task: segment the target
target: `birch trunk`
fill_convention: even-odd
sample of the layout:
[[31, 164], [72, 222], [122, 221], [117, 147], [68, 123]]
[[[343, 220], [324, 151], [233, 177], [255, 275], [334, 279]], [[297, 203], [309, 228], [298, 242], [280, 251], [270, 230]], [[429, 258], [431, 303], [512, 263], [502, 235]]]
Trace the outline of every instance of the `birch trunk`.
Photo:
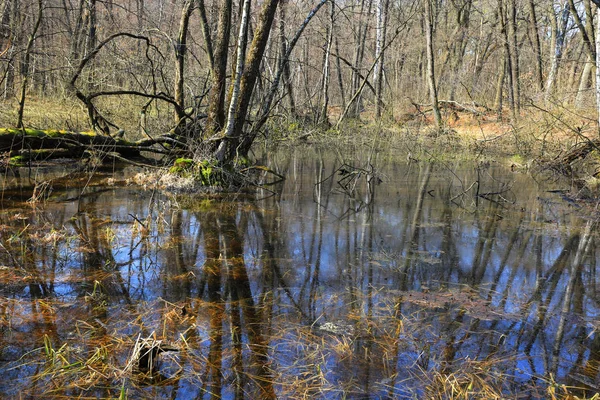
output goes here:
[[[235, 70], [235, 78], [233, 84], [232, 83], [231, 100], [229, 106], [225, 136], [231, 136], [233, 132], [235, 117], [235, 112], [239, 99], [240, 87], [244, 66], [247, 41], [249, 15], [250, 13], [251, 0], [244, 0], [237, 43], [237, 58]], [[225, 141], [220, 143], [220, 147], [225, 147]]]
[[386, 17], [388, 4], [388, 0], [377, 0], [376, 11], [376, 39], [375, 56], [378, 61], [375, 67], [373, 79], [376, 91], [376, 117], [381, 118], [383, 79], [384, 53], [386, 30]]

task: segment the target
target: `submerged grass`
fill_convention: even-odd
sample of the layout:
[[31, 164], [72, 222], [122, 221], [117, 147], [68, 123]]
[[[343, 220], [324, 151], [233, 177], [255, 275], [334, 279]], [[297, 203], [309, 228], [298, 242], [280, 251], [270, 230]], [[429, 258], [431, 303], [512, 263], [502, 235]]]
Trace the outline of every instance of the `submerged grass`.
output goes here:
[[[247, 327], [237, 326], [230, 313], [237, 307], [244, 307], [244, 300], [217, 305], [200, 299], [188, 299], [175, 303], [158, 300], [133, 306], [109, 305], [102, 317], [90, 305], [91, 299], [101, 288], [98, 283], [85, 300], [68, 303], [58, 299], [36, 300], [38, 313], [30, 315], [26, 310], [31, 306], [30, 300], [2, 299], [2, 328], [5, 344], [12, 335], [12, 344], [31, 348], [2, 369], [5, 374], [18, 376], [9, 392], [37, 398], [56, 399], [73, 397], [130, 398], [155, 398], [177, 393], [181, 396], [209, 394], [225, 395], [241, 390], [248, 398], [255, 398], [265, 384], [271, 385], [279, 398], [338, 398], [370, 396], [396, 398], [459, 399], [517, 399], [519, 391], [535, 398], [573, 399], [578, 390], [548, 380], [547, 384], [540, 385], [539, 377], [528, 383], [519, 381], [509, 374], [507, 366], [514, 363], [514, 355], [500, 353], [485, 359], [455, 358], [450, 365], [433, 352], [434, 340], [428, 333], [431, 328], [423, 317], [423, 308], [397, 318], [394, 303], [382, 304], [369, 315], [332, 309], [323, 314], [319, 322], [309, 324], [291, 308], [272, 315], [259, 328], [269, 346], [267, 359], [260, 357], [261, 349], [253, 342]], [[179, 352], [160, 354], [155, 373], [132, 368], [149, 348], [160, 345], [163, 341], [175, 344]], [[266, 313], [278, 306], [275, 295], [271, 301], [261, 303], [256, 311]], [[235, 337], [236, 329], [249, 340], [241, 348]], [[65, 331], [65, 309], [74, 327]], [[31, 329], [42, 321], [48, 324], [46, 329]], [[222, 329], [214, 330], [214, 318], [223, 323]], [[357, 306], [365, 306], [368, 298], [357, 298]], [[61, 330], [62, 335], [48, 328], [54, 325]], [[145, 340], [139, 336], [151, 331]], [[20, 335], [26, 331], [31, 335], [25, 338]]]

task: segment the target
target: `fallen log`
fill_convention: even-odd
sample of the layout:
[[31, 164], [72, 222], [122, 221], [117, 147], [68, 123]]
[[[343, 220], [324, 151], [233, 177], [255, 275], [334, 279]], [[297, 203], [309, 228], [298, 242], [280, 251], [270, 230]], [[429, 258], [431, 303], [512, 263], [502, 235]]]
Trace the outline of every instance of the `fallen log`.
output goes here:
[[143, 139], [138, 141], [131, 141], [118, 137], [99, 135], [93, 132], [73, 132], [62, 130], [49, 130], [2, 128], [0, 132], [0, 153], [7, 153], [12, 157], [21, 157], [18, 161], [29, 160], [39, 161], [60, 158], [77, 158], [90, 151], [97, 151], [103, 153], [113, 153], [125, 158], [132, 158], [141, 157], [141, 152], [145, 152], [163, 155], [179, 156], [188, 153], [187, 145], [172, 134], [163, 135], [156, 138]]
[[600, 140], [598, 139], [593, 140], [589, 139], [588, 140], [576, 146], [571, 150], [567, 153], [559, 158], [554, 160], [549, 163], [549, 166], [554, 169], [563, 173], [570, 174], [572, 165], [575, 161], [586, 158], [587, 156], [595, 150], [600, 152]]

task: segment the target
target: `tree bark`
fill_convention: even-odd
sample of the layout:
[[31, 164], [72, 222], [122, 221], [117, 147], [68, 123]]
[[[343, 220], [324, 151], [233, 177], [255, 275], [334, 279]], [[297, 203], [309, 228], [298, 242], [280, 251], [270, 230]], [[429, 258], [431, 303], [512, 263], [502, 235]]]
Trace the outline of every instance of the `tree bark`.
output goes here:
[[[364, 15], [370, 15], [373, 1], [374, 0], [361, 0], [360, 11], [358, 17], [358, 28], [355, 37], [354, 61], [351, 85], [351, 93], [356, 93], [358, 90], [362, 79], [356, 71], [360, 71], [364, 56], [366, 41], [366, 37], [369, 26], [368, 19], [364, 22]], [[351, 107], [350, 117], [355, 118], [359, 116], [362, 108], [362, 101], [360, 95], [354, 100], [353, 107]]]
[[441, 130], [442, 128], [442, 124], [441, 113], [439, 108], [436, 83], [435, 80], [435, 63], [433, 44], [433, 26], [431, 6], [430, 0], [425, 0], [426, 44], [427, 50], [427, 60], [428, 64], [427, 69], [427, 78], [429, 89], [430, 100], [432, 105], [434, 117], [434, 121], [436, 129]]
[[520, 110], [521, 94], [519, 61], [518, 38], [517, 12], [516, 7], [516, 0], [511, 0], [510, 7], [511, 47], [511, 66], [513, 90], [515, 109], [514, 118], [518, 117]]
[[377, 0], [376, 11], [376, 47], [375, 56], [378, 61], [375, 67], [373, 80], [376, 91], [376, 117], [380, 119], [382, 110], [382, 95], [384, 75], [384, 53], [386, 32], [387, 12], [389, 0]]
[[[248, 30], [248, 24], [251, 4], [251, 0], [244, 0], [242, 13], [240, 19], [240, 25], [237, 44], [237, 52], [235, 72], [235, 78], [232, 84], [232, 93], [228, 111], [227, 125], [225, 131], [225, 137], [232, 137], [235, 119], [235, 112], [239, 99], [240, 85], [243, 72], [246, 51]], [[226, 142], [222, 141], [219, 147], [224, 147]], [[218, 152], [223, 150], [219, 149]]]
[[184, 74], [185, 66], [185, 60], [187, 48], [187, 37], [189, 22], [193, 9], [193, 0], [186, 0], [182, 12], [178, 37], [174, 44], [175, 50], [175, 91], [174, 100], [180, 106], [175, 109], [175, 118], [176, 126], [180, 124], [185, 116]]
[[[230, 136], [225, 137], [226, 145], [220, 148], [216, 156], [220, 163], [228, 163], [232, 161], [239, 155], [245, 157], [249, 150], [253, 140], [245, 141], [243, 128], [246, 121], [250, 105], [250, 102], [259, 73], [260, 66], [270, 33], [279, 0], [268, 0], [264, 2], [258, 18], [258, 25], [254, 32], [254, 38], [250, 47], [246, 62], [247, 66], [243, 73], [240, 84], [240, 90], [239, 101], [235, 113], [234, 126]], [[241, 148], [238, 147], [243, 143], [245, 145]]]
[[221, 6], [217, 31], [217, 39], [216, 48], [214, 51], [214, 67], [212, 70], [212, 85], [208, 97], [207, 119], [205, 129], [205, 137], [210, 137], [216, 134], [223, 128], [225, 121], [225, 97], [227, 66], [229, 40], [231, 23], [232, 0], [223, 0]]
[[503, 57], [501, 65], [499, 68], [499, 73], [497, 82], [496, 87], [496, 92], [494, 104], [494, 108], [496, 109], [497, 118], [498, 122], [502, 120], [503, 96], [503, 90], [506, 74], [506, 57]]
[[19, 128], [24, 128], [23, 119], [26, 93], [29, 77], [29, 67], [31, 55], [36, 36], [42, 20], [43, 14], [43, 0], [38, 0], [38, 11], [34, 27], [29, 38], [25, 52], [22, 70], [23, 78], [21, 84], [21, 88], [17, 118], [17, 122], [16, 126]]
[[286, 3], [282, 3], [279, 8], [279, 60], [278, 69], [283, 67], [283, 74], [281, 78], [283, 79], [283, 85], [285, 90], [285, 94], [288, 101], [289, 113], [292, 119], [297, 119], [297, 113], [290, 73], [289, 63], [286, 57], [288, 45], [285, 33], [286, 14], [285, 16]]
[[570, 13], [570, 8], [567, 1], [565, 1], [562, 7], [560, 26], [552, 6], [550, 8], [551, 15], [550, 16], [550, 20], [552, 27], [552, 32], [554, 47], [552, 50], [552, 56], [551, 65], [546, 84], [545, 102], [549, 104], [553, 92], [556, 81], [561, 59], [562, 59], [565, 36]]
[[511, 113], [511, 118], [515, 121], [517, 113], [515, 103], [515, 99], [513, 75], [512, 66], [513, 66], [511, 49], [510, 49], [508, 29], [507, 27], [508, 23], [503, 4], [504, 0], [499, 0], [499, 16], [501, 25], [501, 33], [503, 37], [504, 50], [506, 75], [508, 78], [508, 96]]
[[323, 61], [321, 95], [321, 106], [317, 122], [322, 124], [329, 125], [328, 115], [329, 95], [330, 71], [330, 65], [331, 51], [333, 40], [334, 21], [335, 1], [330, 0], [330, 15], [324, 54]]
[[596, 19], [597, 23], [596, 32], [595, 44], [596, 48], [596, 77], [595, 90], [598, 114], [598, 135], [600, 138], [600, 6], [597, 7], [596, 14]]
[[212, 41], [210, 33], [210, 27], [208, 23], [204, 0], [198, 0], [198, 8], [200, 16], [201, 27], [203, 36], [205, 42], [207, 55], [209, 59], [210, 70], [214, 70], [214, 55]]
[[531, 34], [533, 39], [533, 48], [535, 59], [535, 70], [536, 80], [539, 90], [543, 91], [544, 84], [543, 80], [542, 63], [542, 57], [540, 39], [538, 25], [537, 13], [536, 12], [534, 0], [529, 0], [528, 2], [530, 14], [529, 22]]
[[241, 147], [246, 148], [248, 142], [251, 142], [256, 135], [258, 131], [264, 124], [268, 118], [272, 103], [276, 93], [277, 89], [285, 70], [286, 65], [289, 61], [292, 52], [305, 29], [311, 20], [319, 10], [328, 0], [321, 0], [309, 13], [297, 31], [287, 47], [286, 53], [283, 57], [271, 86], [265, 100], [261, 106], [260, 116], [252, 129], [252, 134], [245, 139], [245, 144]]

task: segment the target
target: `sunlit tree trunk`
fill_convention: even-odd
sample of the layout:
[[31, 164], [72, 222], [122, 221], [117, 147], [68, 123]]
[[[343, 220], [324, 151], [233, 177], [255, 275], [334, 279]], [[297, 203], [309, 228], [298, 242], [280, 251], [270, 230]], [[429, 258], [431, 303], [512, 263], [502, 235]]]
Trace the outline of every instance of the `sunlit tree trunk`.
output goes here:
[[16, 126], [19, 128], [24, 128], [23, 120], [26, 92], [29, 79], [29, 71], [31, 55], [38, 30], [42, 21], [43, 13], [43, 0], [38, 0], [38, 11], [35, 23], [32, 31], [28, 40], [27, 47], [26, 46], [22, 70], [23, 78], [21, 84], [21, 89], [19, 101], [19, 106], [17, 116], [17, 122]]
[[535, 58], [535, 66], [536, 82], [540, 91], [542, 91], [544, 84], [543, 80], [542, 63], [542, 57], [540, 39], [536, 9], [534, 0], [529, 0], [528, 2], [530, 15], [529, 20], [530, 32], [532, 36], [533, 49]]
[[235, 113], [234, 125], [230, 135], [224, 138], [226, 145], [220, 148], [216, 155], [217, 159], [222, 163], [232, 162], [237, 156], [245, 157], [249, 150], [253, 140], [247, 141], [244, 132], [244, 127], [250, 108], [250, 102], [259, 73], [261, 63], [266, 47], [279, 0], [268, 0], [265, 1], [258, 17], [256, 29], [254, 31], [254, 38], [251, 45], [245, 62], [246, 66], [241, 77], [239, 99]]
[[331, 52], [333, 40], [334, 21], [335, 1], [330, 0], [330, 14], [326, 45], [323, 59], [321, 97], [321, 105], [317, 123], [329, 124], [328, 117], [329, 94], [330, 72], [330, 64]]
[[515, 109], [515, 116], [518, 116], [520, 109], [521, 96], [520, 75], [519, 60], [518, 37], [517, 12], [516, 7], [516, 0], [511, 0], [510, 3], [510, 14], [509, 12], [510, 24], [511, 56], [511, 66], [513, 90]]
[[185, 60], [187, 48], [187, 38], [189, 22], [193, 9], [194, 0], [186, 0], [182, 12], [178, 37], [174, 44], [175, 50], [175, 91], [174, 98], [179, 106], [175, 112], [175, 121], [178, 126], [184, 117], [185, 104], [184, 85], [184, 80]]
[[376, 116], [377, 118], [381, 117], [382, 105], [382, 94], [384, 75], [383, 77], [384, 69], [384, 54], [386, 30], [387, 11], [389, 0], [377, 0], [376, 11], [376, 36], [375, 57], [377, 61], [374, 72], [373, 81], [375, 85], [376, 95]]
[[251, 135], [245, 138], [245, 144], [241, 147], [245, 148], [249, 142], [251, 142], [258, 131], [264, 124], [268, 118], [275, 95], [279, 84], [284, 74], [292, 52], [305, 29], [311, 20], [319, 10], [328, 0], [321, 0], [309, 13], [286, 48], [286, 52], [282, 57], [282, 62], [279, 63], [277, 72], [265, 99], [261, 106], [260, 116], [253, 127]]
[[427, 78], [429, 89], [430, 99], [433, 110], [435, 126], [438, 130], [442, 128], [442, 123], [441, 114], [438, 103], [437, 89], [435, 79], [435, 71], [433, 41], [433, 26], [431, 6], [430, 0], [425, 0], [426, 43], [427, 59], [428, 64], [427, 67]]
[[588, 55], [586, 58], [585, 64], [580, 79], [575, 101], [575, 106], [578, 108], [582, 108], [584, 105], [584, 96], [589, 87], [589, 82], [592, 75], [592, 71], [595, 61], [595, 57], [593, 58]]
[[213, 70], [214, 68], [214, 55], [213, 50], [212, 39], [210, 33], [210, 27], [208, 21], [205, 7], [204, 0], [198, 0], [198, 7], [200, 18], [202, 32], [204, 40], [206, 46], [206, 50], [209, 61], [210, 69]]
[[223, 0], [221, 4], [217, 32], [216, 48], [214, 50], [214, 67], [212, 70], [212, 85], [208, 97], [207, 119], [205, 129], [205, 136], [209, 137], [216, 134], [223, 128], [225, 121], [225, 95], [228, 53], [231, 20], [232, 0]]
[[499, 72], [496, 87], [496, 92], [495, 96], [494, 107], [496, 110], [497, 118], [499, 121], [502, 120], [503, 96], [503, 90], [506, 74], [506, 58], [503, 56], [501, 64], [499, 68]]
[[508, 32], [508, 21], [503, 4], [504, 0], [499, 0], [499, 14], [502, 38], [503, 38], [505, 64], [505, 69], [506, 77], [508, 77], [508, 99], [510, 107], [512, 120], [516, 119], [516, 113], [514, 86], [512, 66], [513, 65]]
[[562, 5], [560, 24], [554, 12], [553, 6], [550, 6], [550, 20], [552, 28], [553, 48], [551, 48], [552, 56], [550, 69], [546, 83], [545, 101], [548, 103], [553, 93], [557, 77], [559, 67], [562, 56], [567, 26], [570, 14], [570, 8], [567, 1], [564, 1]]
[[596, 14], [596, 21], [597, 21], [595, 45], [596, 49], [596, 75], [595, 90], [598, 114], [598, 134], [600, 138], [600, 6], [597, 7]]
[[344, 84], [342, 73], [342, 69], [340, 59], [340, 51], [338, 38], [336, 35], [335, 40], [336, 63], [337, 77], [340, 94], [341, 108], [343, 111], [346, 107], [346, 104]]
[[591, 5], [589, 0], [586, 3], [584, 8], [585, 16], [585, 24], [582, 20], [573, 0], [569, 0], [570, 11], [582, 36], [584, 48], [587, 55], [585, 65], [580, 80], [575, 101], [575, 106], [579, 108], [583, 106], [583, 100], [585, 92], [588, 88], [591, 75], [592, 67], [596, 57], [595, 42], [593, 28], [593, 15], [591, 11]]
[[14, 96], [14, 80], [17, 69], [17, 49], [19, 42], [20, 10], [19, 0], [4, 0], [1, 5], [0, 12], [0, 58], [3, 58], [2, 66], [0, 70], [0, 83], [3, 87], [2, 93], [2, 97], [6, 98]]
[[286, 13], [285, 15], [286, 3], [282, 3], [279, 8], [279, 63], [278, 68], [283, 68], [283, 74], [281, 78], [282, 80], [288, 102], [289, 112], [292, 119], [297, 118], [297, 113], [290, 73], [289, 63], [286, 56], [288, 45], [285, 33]]
[[[241, 79], [243, 73], [246, 50], [248, 30], [248, 24], [251, 4], [251, 0], [244, 0], [242, 13], [240, 19], [240, 25], [237, 43], [237, 51], [235, 71], [235, 77], [232, 84], [232, 93], [228, 111], [227, 124], [225, 131], [225, 136], [228, 137], [232, 135], [235, 121], [235, 112], [239, 99]], [[220, 143], [220, 147], [225, 147], [225, 141]]]
[[[351, 93], [356, 93], [359, 88], [361, 83], [361, 79], [360, 74], [356, 71], [360, 71], [364, 56], [366, 43], [366, 37], [369, 25], [367, 18], [366, 22], [364, 16], [370, 14], [372, 6], [373, 0], [361, 0], [359, 13], [357, 17], [358, 21], [358, 26], [356, 30], [355, 41], [356, 45], [354, 49], [354, 64], [351, 83]], [[359, 116], [362, 108], [362, 100], [360, 94], [354, 101], [354, 107], [351, 106], [350, 117], [355, 118]]]

